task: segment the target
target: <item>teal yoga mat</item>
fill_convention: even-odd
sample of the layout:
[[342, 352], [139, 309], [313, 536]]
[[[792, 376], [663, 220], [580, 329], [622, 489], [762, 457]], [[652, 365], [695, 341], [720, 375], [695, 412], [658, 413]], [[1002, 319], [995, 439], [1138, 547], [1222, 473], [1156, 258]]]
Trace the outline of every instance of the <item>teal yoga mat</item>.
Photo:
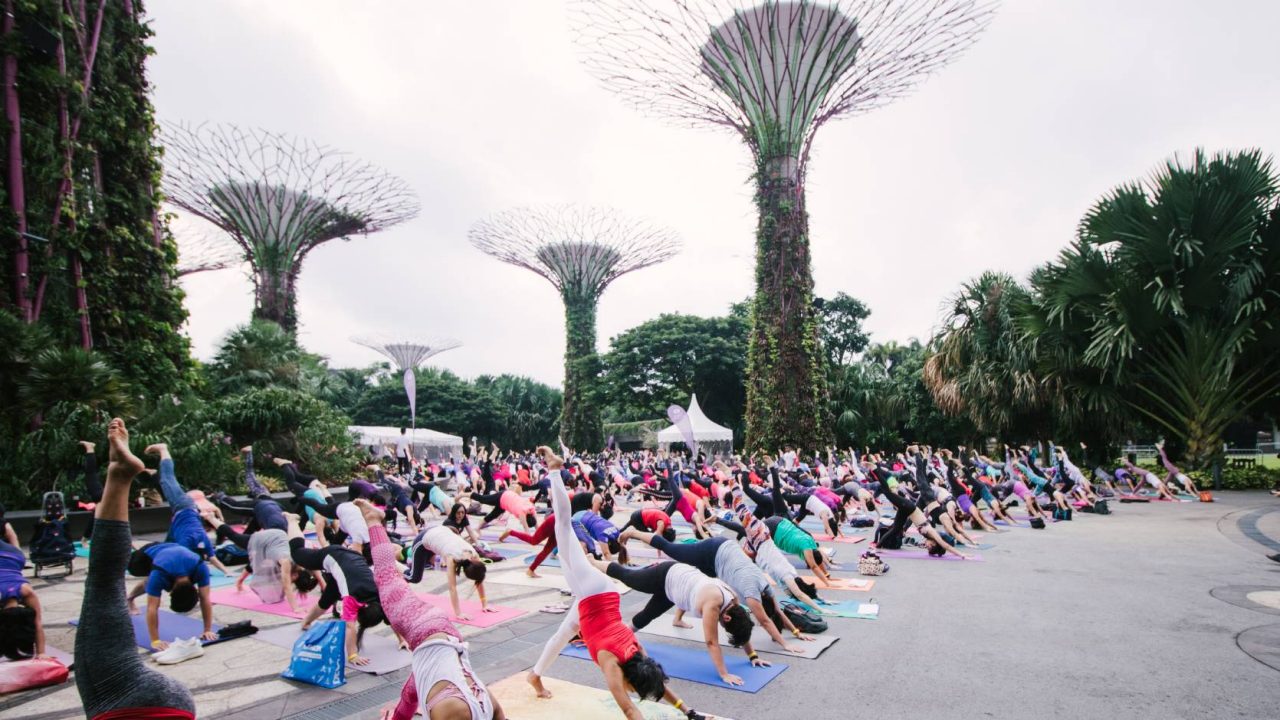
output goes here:
[[[721, 680], [706, 651], [702, 648], [692, 649], [659, 643], [646, 642], [643, 647], [646, 653], [662, 665], [664, 671], [670, 677], [737, 691], [756, 693], [787, 669], [788, 665], [776, 663], [769, 667], [754, 668], [746, 657], [725, 654], [726, 670], [744, 679], [742, 686], [731, 686]], [[590, 655], [585, 647], [571, 645], [560, 654], [590, 661]]]

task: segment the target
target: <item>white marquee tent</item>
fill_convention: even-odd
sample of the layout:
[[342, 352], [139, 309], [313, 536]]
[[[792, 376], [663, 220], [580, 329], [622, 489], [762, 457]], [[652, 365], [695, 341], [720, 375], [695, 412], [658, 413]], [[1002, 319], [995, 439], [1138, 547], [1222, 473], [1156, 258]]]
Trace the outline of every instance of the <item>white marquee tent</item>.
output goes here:
[[[709, 419], [701, 409], [694, 393], [687, 411], [687, 416], [692, 428], [694, 439], [710, 453], [719, 454], [732, 452], [733, 431], [719, 425]], [[674, 424], [656, 433], [656, 439], [660, 448], [667, 449], [671, 444], [685, 442], [684, 436], [678, 426]]]
[[[462, 457], [463, 439], [457, 436], [422, 428], [407, 430], [416, 457], [436, 460], [444, 456]], [[375, 455], [382, 455], [384, 445], [394, 447], [400, 436], [399, 427], [381, 426], [349, 426], [348, 430], [357, 436], [359, 445], [367, 449], [371, 447], [375, 448]]]

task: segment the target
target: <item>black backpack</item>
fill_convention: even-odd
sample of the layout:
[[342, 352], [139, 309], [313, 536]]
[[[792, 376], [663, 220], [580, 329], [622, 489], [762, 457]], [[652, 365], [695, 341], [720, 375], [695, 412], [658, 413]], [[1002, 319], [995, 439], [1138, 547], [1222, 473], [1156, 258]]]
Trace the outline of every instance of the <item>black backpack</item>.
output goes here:
[[1031, 528], [1036, 529], [1045, 529], [1046, 525], [1043, 518], [1036, 517], [1030, 519], [1030, 524]]
[[29, 556], [32, 562], [37, 565], [53, 565], [71, 562], [75, 555], [75, 548], [67, 533], [66, 521], [62, 519], [44, 520], [37, 522], [33, 536], [29, 546], [30, 551]]
[[1107, 515], [1111, 514], [1107, 500], [1097, 500], [1093, 506], [1093, 512], [1102, 515]]
[[232, 566], [248, 565], [249, 560], [248, 553], [233, 543], [226, 543], [215, 547], [215, 556], [223, 565]]
[[818, 614], [811, 611], [797, 603], [784, 601], [782, 605], [784, 613], [801, 632], [815, 634], [825, 632], [828, 628], [826, 621]]

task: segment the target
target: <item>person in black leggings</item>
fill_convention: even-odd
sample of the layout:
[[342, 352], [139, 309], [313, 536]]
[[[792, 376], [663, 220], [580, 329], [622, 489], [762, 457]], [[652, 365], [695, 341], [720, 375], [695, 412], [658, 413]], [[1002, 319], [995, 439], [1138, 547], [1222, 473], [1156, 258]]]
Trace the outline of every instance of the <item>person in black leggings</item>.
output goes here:
[[138, 652], [135, 644], [133, 624], [125, 597], [125, 571], [133, 548], [128, 513], [128, 501], [131, 482], [145, 466], [129, 449], [127, 428], [121, 419], [115, 418], [108, 424], [109, 464], [103, 494], [95, 509], [96, 537], [92, 545], [75, 645], [75, 681], [86, 717], [96, 720], [135, 718], [195, 718], [195, 704], [189, 690], [178, 681], [150, 668]]
[[[92, 509], [102, 499], [103, 487], [100, 478], [94, 443], [83, 441], [79, 442], [84, 451], [82, 463], [82, 472], [84, 480], [86, 496], [80, 500], [81, 509]], [[87, 542], [91, 540], [94, 522], [93, 518], [91, 517], [81, 539]]]
[[358, 653], [364, 631], [385, 621], [374, 576], [365, 556], [335, 544], [316, 549], [307, 547], [296, 515], [286, 514], [291, 555], [294, 564], [304, 569], [321, 572], [324, 582], [324, 587], [316, 604], [310, 608], [302, 623], [303, 630], [308, 629], [324, 612], [341, 602], [341, 618], [347, 625], [347, 661], [354, 665], [365, 665], [370, 661]]
[[892, 525], [885, 530], [883, 526], [878, 530], [875, 542], [877, 548], [890, 549], [899, 549], [908, 523], [913, 523], [925, 540], [928, 553], [934, 556], [941, 556], [949, 551], [965, 560], [969, 557], [945, 541], [929, 523], [927, 518], [917, 505], [901, 495], [895, 490], [888, 487], [888, 482], [883, 482], [880, 487], [878, 494], [882, 495], [894, 506], [897, 511]]

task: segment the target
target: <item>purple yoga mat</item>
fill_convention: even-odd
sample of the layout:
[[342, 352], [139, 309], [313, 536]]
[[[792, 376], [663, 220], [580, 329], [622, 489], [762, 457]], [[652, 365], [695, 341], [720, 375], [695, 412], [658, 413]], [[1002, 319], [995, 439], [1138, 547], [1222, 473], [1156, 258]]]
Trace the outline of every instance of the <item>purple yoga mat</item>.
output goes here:
[[[924, 550], [917, 551], [913, 550], [884, 550], [878, 549], [874, 551], [882, 557], [889, 558], [907, 559], [930, 560], [939, 560], [963, 562], [963, 559], [949, 553], [945, 555], [936, 557], [930, 555]], [[984, 562], [984, 559], [979, 555], [970, 555], [970, 561]]]

